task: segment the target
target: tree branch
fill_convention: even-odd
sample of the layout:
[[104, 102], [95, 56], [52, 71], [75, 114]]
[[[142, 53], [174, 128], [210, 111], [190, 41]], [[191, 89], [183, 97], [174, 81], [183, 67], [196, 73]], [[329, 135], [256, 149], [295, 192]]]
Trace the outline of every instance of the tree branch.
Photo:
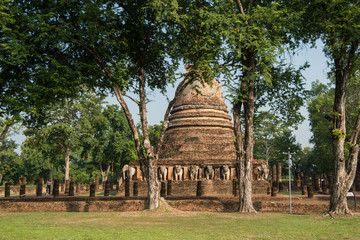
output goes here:
[[116, 97], [118, 101], [122, 107], [124, 111], [129, 125], [133, 133], [135, 144], [139, 157], [140, 162], [143, 163], [144, 163], [145, 157], [143, 151], [143, 150], [140, 139], [138, 130], [135, 124], [129, 109], [125, 101], [124, 100], [121, 90], [118, 84], [117, 83], [113, 83], [113, 89]]
[[347, 178], [353, 179], [352, 178], [352, 176], [355, 175], [359, 151], [358, 138], [360, 130], [360, 113], [359, 111], [356, 122], [353, 128], [352, 133], [350, 140], [351, 147], [350, 150], [350, 154], [348, 159], [347, 172]]
[[140, 104], [138, 100], [136, 100], [130, 96], [125, 94], [122, 96], [124, 96], [128, 98], [134, 102], [135, 104], [139, 105]]
[[245, 19], [246, 15], [245, 17], [245, 12], [244, 12], [242, 4], [240, 0], [235, 0], [237, 5], [238, 9], [240, 12], [244, 17], [245, 21], [245, 25], [248, 26], [248, 22], [246, 18]]

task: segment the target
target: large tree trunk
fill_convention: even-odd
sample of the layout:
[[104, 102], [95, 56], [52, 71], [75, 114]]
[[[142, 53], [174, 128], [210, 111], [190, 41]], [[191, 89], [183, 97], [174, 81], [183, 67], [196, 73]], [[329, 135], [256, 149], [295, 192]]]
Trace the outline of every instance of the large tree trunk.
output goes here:
[[140, 105], [139, 104], [140, 111], [140, 115], [142, 126], [144, 142], [144, 148], [146, 152], [147, 160], [148, 173], [146, 176], [148, 183], [149, 209], [154, 209], [158, 208], [159, 204], [159, 183], [157, 178], [156, 163], [156, 158], [153, 147], [150, 142], [148, 130], [147, 114], [146, 107], [145, 82], [146, 84], [145, 77], [145, 73], [144, 68], [141, 68], [139, 77], [139, 81]]
[[[345, 154], [346, 122], [346, 86], [351, 72], [354, 59], [354, 55], [358, 45], [356, 42], [351, 48], [348, 54], [346, 52], [340, 51], [341, 55], [334, 57], [335, 65], [335, 77], [336, 81], [333, 114], [334, 114], [332, 134], [332, 139], [334, 159], [334, 178], [330, 200], [330, 205], [329, 214], [335, 214], [344, 213], [346, 214], [350, 213], [347, 203], [347, 193], [353, 183], [355, 177], [357, 161], [359, 150], [357, 142], [359, 130], [360, 130], [360, 113], [352, 131], [352, 135], [349, 142], [351, 147], [350, 151], [350, 155], [348, 159], [348, 164], [346, 167]], [[348, 56], [347, 62], [346, 64], [344, 59], [347, 59], [343, 56]]]
[[2, 147], [3, 143], [3, 142], [8, 131], [11, 126], [10, 124], [6, 124], [0, 135], [0, 148]]
[[254, 92], [253, 81], [250, 81], [247, 87], [248, 91], [247, 101], [244, 103], [245, 121], [245, 158], [244, 165], [245, 169], [244, 178], [244, 200], [243, 209], [240, 209], [240, 211], [245, 212], [256, 212], [253, 206], [252, 199], [252, 179], [253, 167], [252, 163], [253, 159], [254, 137], [253, 130], [254, 103]]
[[240, 100], [239, 102], [235, 104], [233, 108], [234, 126], [234, 130], [236, 138], [235, 145], [237, 157], [237, 172], [239, 191], [239, 211], [241, 212], [243, 208], [244, 204], [244, 199], [245, 189], [244, 185], [245, 167], [245, 162], [242, 135], [240, 116], [241, 116], [241, 107], [242, 105]]
[[346, 214], [350, 213], [347, 203], [347, 193], [352, 185], [356, 174], [356, 170], [359, 152], [359, 147], [357, 141], [358, 136], [360, 129], [360, 112], [359, 114], [356, 123], [353, 129], [352, 134], [350, 141], [351, 146], [347, 166], [345, 164], [345, 158], [340, 158], [344, 156], [344, 140], [340, 138], [333, 135], [333, 148], [335, 159], [335, 172], [334, 179], [330, 201], [330, 206], [329, 213], [332, 214], [346, 213]]
[[70, 169], [70, 156], [71, 148], [70, 146], [66, 146], [65, 151], [65, 183], [69, 183]]
[[[244, 158], [243, 162], [240, 167], [245, 169], [240, 171], [244, 175], [240, 175], [241, 181], [243, 185], [243, 194], [240, 200], [240, 212], [256, 212], [253, 206], [252, 199], [252, 174], [253, 170], [252, 167], [253, 155], [254, 139], [253, 128], [254, 106], [254, 82], [255, 64], [256, 66], [255, 58], [256, 54], [251, 47], [244, 46], [239, 42], [239, 47], [244, 55], [242, 57], [241, 63], [243, 67], [242, 69], [243, 73], [243, 78], [241, 82], [241, 92], [245, 92], [247, 97], [241, 96], [241, 100], [245, 100], [244, 103], [245, 134]], [[235, 1], [238, 10], [244, 17], [244, 21], [246, 28], [248, 28], [248, 24], [244, 10], [242, 4], [240, 0]]]

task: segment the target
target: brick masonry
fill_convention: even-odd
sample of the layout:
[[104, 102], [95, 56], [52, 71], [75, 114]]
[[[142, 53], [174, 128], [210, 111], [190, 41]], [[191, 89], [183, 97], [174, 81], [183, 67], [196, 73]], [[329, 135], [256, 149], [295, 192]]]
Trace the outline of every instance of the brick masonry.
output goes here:
[[[0, 211], [29, 212], [111, 212], [138, 211], [146, 209], [147, 203], [146, 197], [97, 197], [93, 198], [85, 197], [63, 197], [55, 198], [47, 196], [45, 197], [27, 197], [23, 198], [19, 197], [0, 198]], [[188, 196], [184, 197], [168, 196], [165, 199], [169, 206], [179, 210], [188, 211], [236, 211], [238, 207], [238, 199], [234, 197], [216, 197], [208, 196], [202, 197]], [[325, 213], [329, 207], [329, 195], [319, 195], [311, 199], [301, 196], [294, 196], [292, 206], [293, 213]], [[253, 196], [254, 206], [257, 211], [264, 212], [289, 212], [289, 200], [287, 196], [271, 197], [266, 195]], [[349, 199], [349, 207], [352, 212], [355, 212], [355, 206], [352, 199]], [[360, 197], [356, 199], [359, 204]], [[357, 212], [360, 212], [359, 206]]]

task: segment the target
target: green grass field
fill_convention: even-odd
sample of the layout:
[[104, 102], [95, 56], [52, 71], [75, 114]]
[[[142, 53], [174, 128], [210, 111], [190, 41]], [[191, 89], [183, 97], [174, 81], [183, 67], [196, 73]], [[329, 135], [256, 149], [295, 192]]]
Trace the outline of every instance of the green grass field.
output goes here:
[[267, 239], [360, 239], [360, 216], [339, 218], [334, 219], [320, 215], [294, 215], [275, 213], [241, 214], [237, 213], [198, 213], [163, 210], [154, 212], [146, 211], [127, 213], [105, 212], [99, 213], [17, 213], [0, 212], [0, 239], [129, 239], [192, 239]]

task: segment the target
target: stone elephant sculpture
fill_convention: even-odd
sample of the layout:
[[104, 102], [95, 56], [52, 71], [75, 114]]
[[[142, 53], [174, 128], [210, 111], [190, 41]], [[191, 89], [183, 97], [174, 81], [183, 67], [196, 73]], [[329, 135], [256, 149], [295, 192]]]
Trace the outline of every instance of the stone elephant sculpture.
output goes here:
[[126, 178], [130, 178], [130, 181], [135, 174], [135, 168], [132, 167], [126, 164], [126, 166], [125, 164], [122, 170], [123, 176], [122, 174], [124, 181]]
[[175, 165], [173, 170], [174, 174], [174, 180], [182, 180], [183, 172], [183, 170], [181, 166], [179, 165]]
[[262, 164], [256, 168], [258, 172], [257, 177], [258, 175], [258, 180], [266, 180], [268, 179], [269, 171], [269, 170], [266, 164]]
[[226, 180], [230, 180], [230, 170], [229, 166], [225, 165], [223, 165], [220, 170], [220, 173], [221, 179]]
[[167, 172], [167, 168], [163, 166], [160, 166], [158, 169], [158, 174], [159, 180], [164, 180], [162, 181], [166, 180]]
[[207, 180], [215, 178], [214, 177], [214, 170], [212, 166], [208, 165], [207, 165], [204, 170], [204, 173], [205, 177]]
[[190, 180], [195, 180], [199, 177], [198, 176], [199, 167], [195, 165], [191, 165], [189, 169], [189, 172]]

